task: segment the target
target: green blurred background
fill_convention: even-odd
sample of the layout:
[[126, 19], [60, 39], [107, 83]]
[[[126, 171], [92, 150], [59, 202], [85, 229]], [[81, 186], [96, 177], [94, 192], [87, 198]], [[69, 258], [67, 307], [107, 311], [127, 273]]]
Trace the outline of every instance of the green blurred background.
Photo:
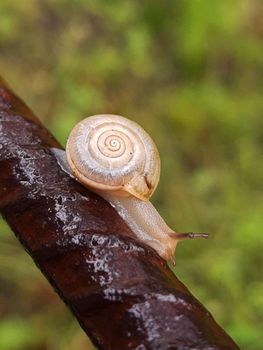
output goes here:
[[[152, 136], [159, 148], [162, 161], [161, 180], [153, 201], [167, 222], [178, 231], [210, 231], [210, 240], [181, 243], [177, 250], [176, 274], [208, 309], [232, 337], [245, 349], [261, 350], [263, 341], [263, 284], [262, 280], [263, 264], [263, 200], [262, 192], [263, 174], [262, 152], [263, 140], [263, 2], [259, 0], [217, 0], [144, 1], [132, 0], [121, 1], [67, 0], [0, 0], [0, 73], [52, 131], [63, 145], [73, 125], [85, 116], [101, 113], [121, 114], [139, 122]], [[79, 326], [28, 257], [5, 224], [0, 222], [0, 350], [75, 350], [92, 348]]]

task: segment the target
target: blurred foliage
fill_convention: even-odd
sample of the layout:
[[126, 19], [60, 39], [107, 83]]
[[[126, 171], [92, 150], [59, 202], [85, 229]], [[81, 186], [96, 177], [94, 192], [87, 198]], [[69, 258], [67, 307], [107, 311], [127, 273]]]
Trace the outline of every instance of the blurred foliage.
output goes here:
[[[263, 169], [262, 157], [263, 135], [263, 43], [263, 3], [259, 0], [219, 0], [144, 1], [38, 0], [0, 0], [0, 73], [41, 118], [64, 145], [71, 127], [85, 116], [104, 112], [121, 114], [137, 121], [152, 135], [160, 150], [162, 161], [162, 174], [160, 184], [153, 200], [168, 223], [179, 231], [209, 231], [210, 240], [181, 243], [177, 250], [176, 274], [212, 313], [216, 319], [244, 349], [258, 350], [262, 349], [263, 307], [262, 257], [263, 245], [263, 203], [262, 199]], [[0, 350], [60, 350], [91, 349], [87, 338], [16, 241], [8, 228], [1, 221], [0, 232]]]

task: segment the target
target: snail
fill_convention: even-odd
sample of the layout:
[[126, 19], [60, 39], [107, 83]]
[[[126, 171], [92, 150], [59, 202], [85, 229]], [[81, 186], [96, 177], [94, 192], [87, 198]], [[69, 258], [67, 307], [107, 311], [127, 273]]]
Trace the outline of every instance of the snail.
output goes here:
[[166, 260], [173, 261], [175, 249], [178, 242], [185, 239], [198, 237], [207, 238], [207, 233], [177, 233], [169, 227], [149, 200], [158, 185], [160, 174], [160, 157], [156, 146], [151, 138], [142, 127], [130, 120], [120, 116], [103, 114], [85, 118], [74, 127], [69, 136], [66, 147], [66, 154], [62, 151], [55, 151], [65, 168], [82, 184], [98, 194], [111, 204], [132, 230], [140, 241], [155, 249], [160, 256]]

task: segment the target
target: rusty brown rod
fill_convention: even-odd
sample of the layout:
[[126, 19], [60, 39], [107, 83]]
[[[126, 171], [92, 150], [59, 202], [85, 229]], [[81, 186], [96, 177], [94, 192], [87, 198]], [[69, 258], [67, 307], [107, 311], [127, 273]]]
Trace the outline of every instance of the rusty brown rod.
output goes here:
[[239, 349], [234, 342], [214, 320], [210, 313], [199, 303], [182, 283], [174, 275], [165, 261], [156, 254], [154, 250], [140, 243], [125, 223], [107, 202], [78, 183], [60, 168], [50, 148], [60, 146], [51, 134], [45, 129], [26, 105], [0, 80], [0, 211], [26, 250], [60, 296], [72, 311], [82, 327], [99, 349], [109, 350], [144, 349], [210, 349]]

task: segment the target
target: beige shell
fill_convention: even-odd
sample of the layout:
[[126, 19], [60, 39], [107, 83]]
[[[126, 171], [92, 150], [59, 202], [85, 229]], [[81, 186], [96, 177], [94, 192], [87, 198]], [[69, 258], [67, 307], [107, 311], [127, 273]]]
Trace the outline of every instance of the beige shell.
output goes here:
[[76, 125], [70, 134], [66, 148], [67, 158], [70, 166], [74, 174], [78, 179], [82, 183], [97, 190], [110, 190], [118, 192], [118, 194], [126, 196], [130, 194], [142, 200], [148, 200], [151, 196], [159, 182], [160, 172], [160, 159], [158, 151], [153, 141], [143, 128], [136, 123], [123, 117], [116, 115], [97, 115], [84, 119]]

